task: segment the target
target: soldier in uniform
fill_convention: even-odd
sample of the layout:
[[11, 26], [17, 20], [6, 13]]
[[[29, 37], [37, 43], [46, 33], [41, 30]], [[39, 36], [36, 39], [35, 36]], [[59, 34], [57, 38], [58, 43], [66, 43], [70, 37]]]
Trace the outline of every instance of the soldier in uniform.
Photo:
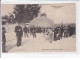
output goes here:
[[5, 32], [6, 34], [6, 29], [3, 25], [2, 27], [2, 52], [6, 52], [5, 45], [6, 47], [6, 39]]
[[22, 28], [19, 23], [15, 28], [15, 31], [17, 39], [17, 47], [21, 46], [22, 41], [22, 37], [23, 33]]

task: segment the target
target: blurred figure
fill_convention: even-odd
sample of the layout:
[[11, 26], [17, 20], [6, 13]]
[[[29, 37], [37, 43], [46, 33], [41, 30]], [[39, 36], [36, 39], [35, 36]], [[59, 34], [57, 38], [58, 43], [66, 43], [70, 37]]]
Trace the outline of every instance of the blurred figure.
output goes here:
[[76, 34], [75, 33], [75, 27], [76, 26], [72, 25], [72, 35]]
[[23, 33], [22, 28], [19, 23], [15, 28], [15, 31], [17, 39], [17, 47], [21, 46], [22, 42], [22, 37]]
[[57, 34], [57, 40], [60, 40], [61, 38], [61, 27], [56, 28], [58, 29]]
[[57, 32], [58, 31], [54, 30], [54, 39], [56, 42], [57, 38]]
[[28, 38], [28, 34], [29, 30], [27, 26], [25, 24], [25, 27], [23, 29], [25, 38], [27, 36]]
[[70, 37], [70, 26], [68, 26], [68, 30], [67, 31], [68, 37]]
[[63, 25], [61, 25], [61, 32], [60, 36], [61, 40], [63, 36], [63, 30], [64, 32]]
[[34, 25], [32, 26], [34, 27], [31, 27], [33, 38], [36, 38], [36, 29]]
[[41, 33], [41, 27], [38, 28], [39, 33]]
[[42, 27], [41, 29], [43, 34], [45, 34], [45, 27]]
[[72, 36], [73, 32], [72, 26], [68, 26], [68, 29], [69, 37]]
[[6, 52], [6, 48], [5, 50], [6, 44], [6, 39], [5, 32], [6, 34], [6, 29], [3, 24], [2, 29], [2, 52]]
[[58, 40], [59, 38], [59, 27], [56, 27], [54, 30], [54, 41]]
[[73, 29], [74, 35], [76, 34], [76, 29], [75, 25]]
[[64, 27], [64, 38], [67, 38], [68, 36], [68, 29], [67, 25], [65, 26]]
[[53, 33], [51, 29], [47, 29], [48, 35], [50, 42], [51, 44], [53, 40]]

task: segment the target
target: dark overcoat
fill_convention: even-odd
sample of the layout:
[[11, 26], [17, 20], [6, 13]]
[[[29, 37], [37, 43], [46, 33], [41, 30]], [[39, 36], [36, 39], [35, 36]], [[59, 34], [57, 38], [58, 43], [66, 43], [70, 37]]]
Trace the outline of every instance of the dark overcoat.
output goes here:
[[6, 36], [5, 35], [6, 31], [5, 27], [2, 27], [2, 42], [5, 43], [6, 41]]
[[17, 37], [22, 37], [23, 33], [22, 28], [21, 26], [16, 26], [15, 28], [15, 32]]

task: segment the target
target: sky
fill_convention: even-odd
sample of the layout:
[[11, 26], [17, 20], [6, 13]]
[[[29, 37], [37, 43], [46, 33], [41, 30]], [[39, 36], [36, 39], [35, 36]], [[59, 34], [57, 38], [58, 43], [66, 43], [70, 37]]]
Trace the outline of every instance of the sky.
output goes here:
[[[76, 9], [75, 4], [71, 3], [73, 4], [42, 4], [41, 7], [41, 12], [44, 13], [45, 12], [46, 13], [48, 18], [50, 18], [52, 22], [57, 23], [62, 23], [60, 22], [67, 23], [75, 23], [76, 19], [75, 21], [76, 17]], [[2, 16], [6, 15], [10, 15], [8, 14], [12, 12], [15, 5], [11, 4], [3, 4], [1, 8], [1, 10]]]

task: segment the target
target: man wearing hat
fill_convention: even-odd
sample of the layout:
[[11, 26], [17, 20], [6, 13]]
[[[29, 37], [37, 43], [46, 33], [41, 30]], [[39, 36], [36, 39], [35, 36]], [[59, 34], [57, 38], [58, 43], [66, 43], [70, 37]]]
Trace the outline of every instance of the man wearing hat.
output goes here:
[[23, 33], [22, 28], [19, 23], [16, 27], [15, 25], [15, 31], [17, 39], [17, 47], [21, 46], [22, 41], [22, 37]]
[[25, 25], [23, 29], [25, 38], [27, 36], [28, 38], [28, 34], [29, 30], [27, 26]]

